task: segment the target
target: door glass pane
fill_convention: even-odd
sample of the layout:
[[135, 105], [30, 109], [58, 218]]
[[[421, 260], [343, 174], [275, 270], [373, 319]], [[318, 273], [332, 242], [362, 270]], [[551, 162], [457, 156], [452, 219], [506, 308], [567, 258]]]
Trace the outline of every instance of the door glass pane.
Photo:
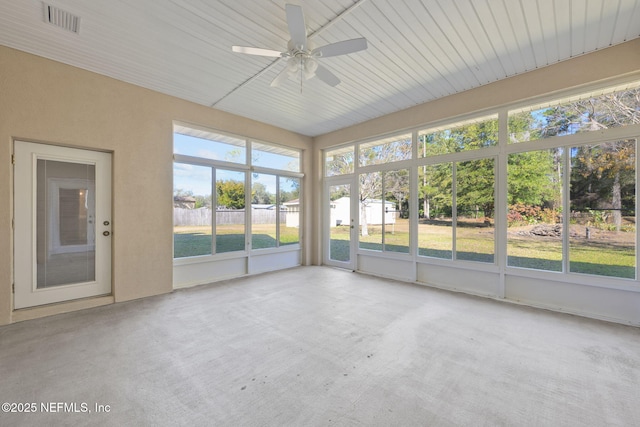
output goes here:
[[37, 205], [36, 223], [37, 289], [56, 286], [95, 281], [95, 165], [38, 159], [37, 164]]
[[334, 185], [329, 187], [330, 209], [330, 222], [329, 226], [330, 240], [330, 248], [329, 259], [335, 261], [350, 262], [350, 245], [351, 241], [350, 237], [351, 223], [351, 217], [350, 185], [345, 184], [343, 185]]

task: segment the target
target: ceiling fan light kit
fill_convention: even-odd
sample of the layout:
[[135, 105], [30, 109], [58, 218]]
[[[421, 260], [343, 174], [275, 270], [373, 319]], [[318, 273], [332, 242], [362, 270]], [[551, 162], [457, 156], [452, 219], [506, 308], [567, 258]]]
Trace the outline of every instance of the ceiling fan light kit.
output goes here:
[[305, 21], [301, 6], [286, 4], [286, 15], [288, 28], [291, 39], [288, 43], [287, 50], [283, 52], [267, 49], [242, 46], [232, 46], [233, 52], [245, 54], [273, 57], [286, 58], [286, 67], [271, 81], [271, 86], [275, 87], [279, 85], [287, 78], [296, 78], [299, 74], [301, 86], [303, 81], [314, 77], [333, 87], [340, 83], [340, 79], [328, 69], [319, 64], [318, 59], [348, 54], [367, 49], [367, 42], [365, 38], [360, 38], [342, 41], [315, 48], [308, 41]]

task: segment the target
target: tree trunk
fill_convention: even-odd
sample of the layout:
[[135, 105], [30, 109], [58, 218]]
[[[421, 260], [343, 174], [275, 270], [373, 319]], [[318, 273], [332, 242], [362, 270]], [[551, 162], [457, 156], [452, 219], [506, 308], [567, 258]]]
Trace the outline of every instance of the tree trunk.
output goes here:
[[430, 214], [430, 199], [429, 197], [425, 197], [424, 200], [424, 206], [423, 211], [424, 209], [424, 215], [427, 220], [429, 220], [431, 219]]
[[620, 231], [622, 224], [622, 213], [621, 209], [622, 207], [622, 203], [620, 179], [620, 173], [616, 172], [614, 179], [614, 182], [612, 190], [612, 195], [613, 213], [614, 223], [616, 227], [616, 231]]
[[360, 204], [361, 215], [360, 216], [362, 222], [361, 223], [361, 235], [364, 236], [368, 236], [368, 229], [366, 213], [366, 204], [362, 202]]

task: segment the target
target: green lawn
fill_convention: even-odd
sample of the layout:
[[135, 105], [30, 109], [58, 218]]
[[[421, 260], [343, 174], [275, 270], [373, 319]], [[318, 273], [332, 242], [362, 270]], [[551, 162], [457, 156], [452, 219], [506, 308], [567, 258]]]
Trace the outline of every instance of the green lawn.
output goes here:
[[[635, 248], [634, 233], [599, 231], [589, 240], [580, 237], [582, 232], [572, 230], [570, 250], [570, 272], [626, 278], [635, 278]], [[508, 240], [508, 266], [528, 268], [550, 271], [562, 271], [562, 240], [557, 238], [529, 236], [514, 238], [510, 236]], [[472, 226], [457, 227], [456, 259], [494, 263], [494, 232], [492, 227], [478, 225]], [[438, 224], [419, 224], [418, 254], [422, 256], [448, 259], [452, 259], [452, 229], [450, 223], [442, 222]], [[333, 227], [331, 231], [331, 259], [345, 261], [349, 260], [349, 227]], [[396, 234], [386, 233], [385, 240], [387, 251], [408, 253], [409, 231], [402, 231], [402, 227], [396, 227]], [[363, 249], [382, 250], [382, 239], [380, 227], [369, 227], [369, 236], [359, 238], [359, 247]]]
[[[577, 229], [572, 231], [570, 242], [570, 272], [627, 278], [635, 278], [635, 232], [599, 231], [592, 233], [592, 238], [587, 240]], [[562, 239], [552, 237], [516, 236], [509, 233], [507, 252], [509, 266], [562, 272]], [[456, 230], [456, 259], [494, 263], [494, 229], [477, 223], [473, 226], [459, 226]], [[418, 253], [421, 256], [452, 259], [452, 229], [450, 223], [442, 222], [434, 224], [419, 224]], [[212, 238], [209, 227], [176, 227], [174, 231], [174, 256], [178, 258], [211, 254]], [[216, 238], [216, 253], [244, 250], [244, 228], [240, 226], [219, 226]], [[409, 233], [407, 220], [399, 220], [394, 227], [389, 227], [384, 237], [386, 252], [409, 253]], [[330, 229], [330, 256], [332, 260], [349, 261], [349, 226], [339, 226]], [[251, 245], [253, 249], [276, 247], [275, 224], [253, 226]], [[381, 226], [369, 226], [369, 236], [360, 236], [358, 244], [361, 249], [382, 250]], [[299, 242], [299, 229], [281, 226], [281, 245], [294, 244]]]
[[[174, 231], [174, 257], [179, 258], [206, 255], [212, 254], [212, 239], [211, 228], [206, 226], [175, 226]], [[244, 227], [240, 225], [217, 226], [216, 243], [216, 253], [221, 253], [245, 250], [245, 234]], [[265, 225], [253, 225], [252, 230], [251, 245], [252, 249], [261, 249], [275, 247], [276, 241], [275, 224], [267, 224]], [[281, 226], [280, 232], [280, 246], [299, 243], [299, 228]]]

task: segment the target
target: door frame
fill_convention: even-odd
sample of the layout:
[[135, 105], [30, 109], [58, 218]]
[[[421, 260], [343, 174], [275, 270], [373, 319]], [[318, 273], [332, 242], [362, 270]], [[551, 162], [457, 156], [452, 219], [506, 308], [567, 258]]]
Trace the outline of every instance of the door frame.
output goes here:
[[[14, 309], [19, 309], [91, 297], [112, 294], [112, 153], [79, 148], [75, 148], [18, 140], [14, 140], [14, 181], [13, 196], [14, 218], [13, 240], [14, 252]], [[68, 284], [41, 288], [37, 288], [37, 163], [38, 159], [75, 163], [95, 164], [95, 214], [93, 219], [95, 236], [95, 280], [86, 282]], [[54, 218], [47, 213], [46, 221], [48, 225]], [[47, 252], [56, 248], [48, 244]], [[89, 244], [82, 246], [86, 249], [92, 248]]]
[[[322, 203], [323, 223], [322, 231], [323, 253], [323, 264], [330, 266], [356, 271], [357, 242], [359, 225], [358, 202], [358, 192], [357, 181], [354, 176], [337, 176], [324, 179], [324, 183]], [[330, 201], [330, 187], [337, 185], [349, 185], [350, 189], [350, 232], [349, 261], [344, 262], [330, 259], [330, 232], [331, 228]]]

